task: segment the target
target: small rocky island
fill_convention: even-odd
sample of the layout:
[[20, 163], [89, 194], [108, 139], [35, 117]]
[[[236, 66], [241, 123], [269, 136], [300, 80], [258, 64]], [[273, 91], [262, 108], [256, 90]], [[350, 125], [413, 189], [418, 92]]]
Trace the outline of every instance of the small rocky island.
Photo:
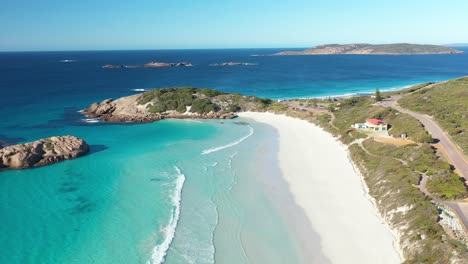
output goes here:
[[415, 44], [399, 43], [397, 44], [380, 44], [376, 45], [368, 44], [334, 44], [322, 45], [301, 51], [286, 51], [273, 54], [277, 56], [286, 55], [333, 55], [344, 54], [367, 55], [418, 55], [441, 54], [459, 54], [464, 52], [449, 47], [434, 45], [427, 45]]
[[69, 159], [76, 158], [85, 154], [89, 151], [89, 147], [84, 140], [73, 136], [60, 136], [56, 137], [52, 137], [28, 143], [9, 146], [0, 149], [0, 168], [19, 169], [37, 167], [47, 165]]
[[210, 64], [210, 66], [216, 66], [220, 67], [229, 66], [248, 66], [255, 65], [255, 63], [239, 62], [224, 62], [222, 63], [218, 63]]
[[269, 99], [263, 99], [253, 96], [245, 96], [238, 94], [231, 94], [209, 89], [201, 89], [190, 87], [180, 87], [176, 88], [167, 88], [150, 90], [143, 93], [120, 98], [116, 100], [108, 99], [98, 103], [94, 103], [81, 112], [91, 118], [98, 118], [105, 121], [117, 123], [124, 122], [151, 122], [169, 118], [182, 119], [231, 119], [237, 117], [236, 112], [247, 111], [263, 111], [273, 102]]
[[190, 62], [178, 62], [174, 63], [158, 62], [151, 62], [141, 65], [131, 65], [111, 64], [107, 64], [101, 67], [104, 68], [153, 68], [172, 67], [189, 67], [194, 65]]

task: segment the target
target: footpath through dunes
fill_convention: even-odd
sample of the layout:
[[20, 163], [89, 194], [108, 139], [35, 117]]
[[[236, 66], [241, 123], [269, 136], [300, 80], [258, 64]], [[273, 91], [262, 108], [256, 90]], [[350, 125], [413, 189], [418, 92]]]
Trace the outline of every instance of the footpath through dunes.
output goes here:
[[401, 259], [397, 250], [394, 246], [394, 238], [390, 230], [379, 217], [376, 209], [367, 195], [366, 188], [357, 172], [348, 158], [345, 148], [330, 134], [318, 127], [306, 121], [282, 115], [277, 115], [270, 113], [256, 113], [249, 112], [240, 114], [241, 117], [250, 118], [258, 122], [269, 124], [277, 129], [279, 136], [279, 163], [284, 178], [288, 184], [296, 203], [303, 208], [313, 229], [319, 234], [323, 251], [332, 263], [400, 263]]

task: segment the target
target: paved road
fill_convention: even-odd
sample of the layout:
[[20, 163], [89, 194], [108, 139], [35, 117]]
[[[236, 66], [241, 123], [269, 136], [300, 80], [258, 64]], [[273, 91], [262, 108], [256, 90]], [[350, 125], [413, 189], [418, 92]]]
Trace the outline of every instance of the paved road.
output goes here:
[[[459, 148], [449, 138], [438, 125], [437, 123], [428, 116], [405, 109], [399, 106], [397, 102], [402, 96], [401, 95], [397, 95], [383, 101], [382, 102], [382, 106], [391, 107], [403, 113], [409, 114], [418, 120], [424, 125], [426, 130], [431, 134], [433, 138], [438, 140], [437, 144], [439, 145], [448, 157], [449, 161], [462, 175], [466, 179], [468, 179], [468, 163], [466, 158]], [[468, 203], [458, 202], [441, 202], [451, 207], [460, 217], [465, 227], [465, 230], [468, 230]], [[424, 190], [425, 193], [428, 194], [426, 190]]]
[[419, 185], [419, 190], [420, 188], [421, 192], [428, 196], [433, 200], [438, 203], [445, 205], [451, 208], [462, 222], [465, 232], [468, 232], [468, 203], [463, 203], [451, 202], [443, 201], [431, 195], [431, 193], [427, 190], [426, 186], [427, 180], [427, 176], [423, 173], [419, 172], [422, 178], [421, 181]]
[[465, 179], [468, 179], [468, 164], [467, 159], [461, 151], [458, 146], [454, 144], [433, 119], [425, 115], [417, 113], [401, 107], [397, 104], [397, 100], [401, 98], [401, 95], [399, 95], [383, 101], [381, 105], [394, 108], [399, 111], [410, 115], [419, 120], [425, 127], [427, 131], [431, 134], [433, 138], [438, 140], [438, 144], [442, 149], [448, 157], [449, 161], [461, 174]]

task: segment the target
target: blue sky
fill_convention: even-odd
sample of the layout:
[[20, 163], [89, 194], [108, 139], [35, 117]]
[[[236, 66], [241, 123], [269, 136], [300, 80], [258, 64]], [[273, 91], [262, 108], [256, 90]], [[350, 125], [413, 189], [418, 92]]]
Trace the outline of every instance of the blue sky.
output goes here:
[[286, 0], [137, 0], [133, 1], [123, 0], [29, 0], [0, 0], [0, 51], [21, 50], [82, 50], [121, 49], [183, 49], [216, 48], [281, 47], [305, 47], [329, 43], [386, 43], [401, 42], [443, 44], [449, 43], [468, 42], [468, 34], [466, 30], [468, 23], [468, 0], [394, 0], [390, 1], [372, 0]]

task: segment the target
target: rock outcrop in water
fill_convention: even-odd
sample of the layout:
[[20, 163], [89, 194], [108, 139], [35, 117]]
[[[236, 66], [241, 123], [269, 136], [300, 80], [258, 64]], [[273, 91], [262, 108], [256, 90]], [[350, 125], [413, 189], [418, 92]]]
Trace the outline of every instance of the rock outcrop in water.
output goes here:
[[255, 65], [255, 63], [239, 62], [224, 62], [222, 63], [218, 63], [210, 64], [210, 66], [216, 66], [220, 67], [227, 66], [248, 66]]
[[101, 67], [104, 68], [153, 68], [172, 67], [186, 67], [193, 66], [192, 63], [188, 62], [167, 63], [166, 63], [167, 62], [151, 62], [141, 65], [132, 65], [112, 64], [107, 64]]
[[0, 168], [5, 168], [18, 169], [29, 168], [47, 165], [69, 159], [76, 158], [85, 154], [89, 151], [89, 147], [84, 140], [73, 136], [60, 136], [58, 137], [52, 137], [28, 143], [9, 146], [0, 149]]
[[334, 44], [322, 45], [301, 51], [286, 51], [273, 54], [276, 55], [329, 55], [344, 54], [367, 55], [416, 55], [439, 54], [458, 54], [464, 52], [459, 50], [443, 46], [399, 43], [397, 44], [382, 44], [378, 45], [366, 44]]
[[208, 89], [200, 89], [188, 87], [181, 88], [170, 88], [149, 90], [143, 93], [125, 97], [116, 100], [110, 99], [106, 99], [99, 103], [94, 103], [81, 112], [92, 118], [98, 118], [105, 121], [117, 123], [124, 122], [151, 122], [169, 118], [180, 119], [231, 119], [237, 117], [236, 112], [243, 111], [263, 111], [272, 101], [268, 99], [263, 99], [252, 96], [245, 96], [237, 94], [230, 94]]

